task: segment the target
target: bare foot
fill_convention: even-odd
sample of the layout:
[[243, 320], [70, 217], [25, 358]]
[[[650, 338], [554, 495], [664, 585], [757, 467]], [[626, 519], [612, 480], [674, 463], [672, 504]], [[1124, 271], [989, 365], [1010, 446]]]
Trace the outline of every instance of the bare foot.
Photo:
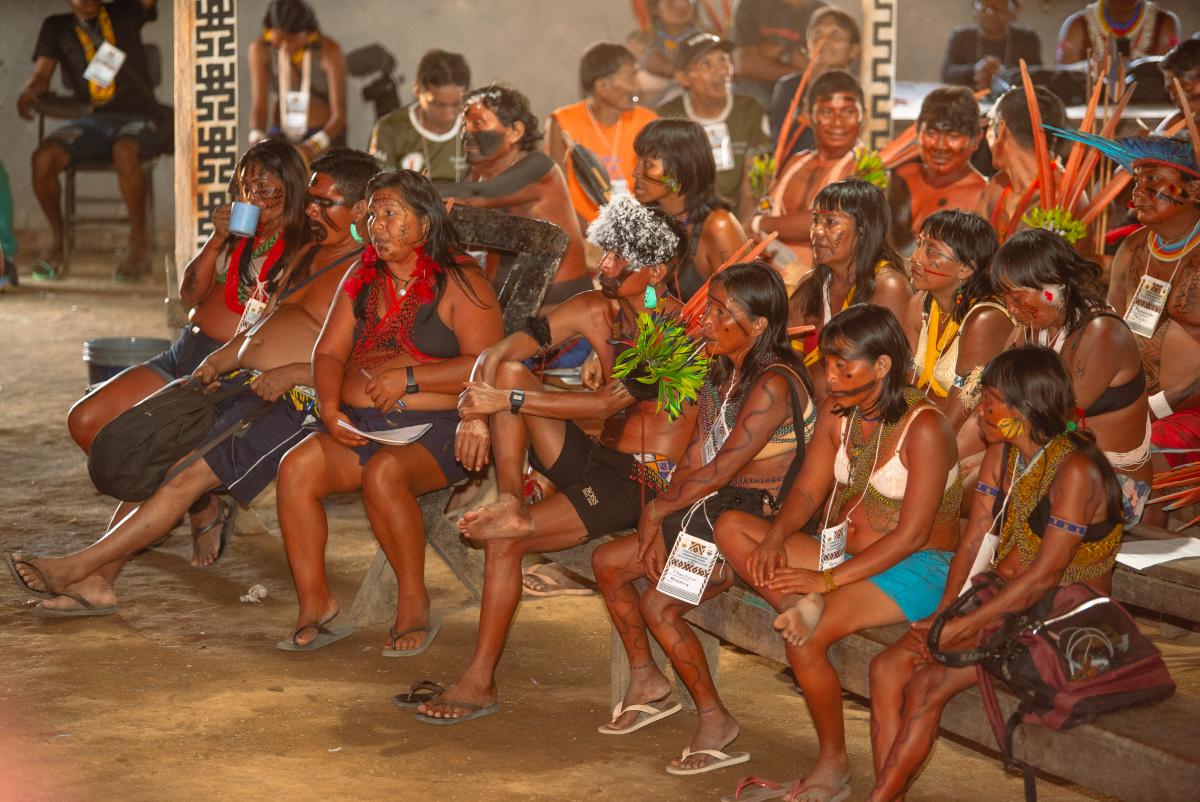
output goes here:
[[[663, 700], [671, 693], [672, 685], [654, 662], [630, 668], [631, 678], [622, 702], [623, 707], [649, 704]], [[635, 724], [642, 713], [635, 710], [629, 710], [606, 725], [602, 725], [601, 729], [621, 731]]]
[[118, 266], [113, 277], [119, 280], [137, 280], [150, 272], [150, 259], [148, 243], [144, 241], [135, 241], [130, 239], [128, 255]]
[[[70, 585], [63, 590], [67, 592], [80, 596], [95, 608], [116, 606], [118, 601], [112, 586], [106, 579], [98, 575], [93, 574], [76, 583]], [[41, 602], [40, 606], [46, 609], [63, 610], [81, 609], [83, 605], [68, 596], [56, 596]]]
[[[740, 735], [740, 728], [735, 718], [721, 705], [699, 712], [699, 721], [697, 730], [689, 746], [689, 750], [693, 752], [705, 749], [722, 751]], [[669, 764], [677, 768], [692, 769], [701, 768], [715, 761], [713, 756], [706, 754], [692, 754], [686, 760], [679, 758], [673, 759]]]
[[773, 623], [775, 630], [779, 631], [782, 638], [790, 644], [797, 647], [801, 646], [810, 638], [820, 619], [824, 606], [823, 596], [819, 593], [813, 592], [799, 598], [794, 602], [784, 607]]
[[193, 539], [193, 553], [190, 564], [199, 567], [210, 566], [218, 560], [221, 554], [221, 535], [228, 521], [237, 513], [236, 504], [223, 502], [215, 495], [208, 509], [189, 518]]
[[497, 696], [494, 684], [481, 685], [461, 677], [458, 682], [450, 686], [434, 700], [425, 703], [416, 709], [418, 713], [431, 717], [449, 719], [463, 717], [473, 711], [454, 704], [458, 702], [482, 707], [496, 703]]
[[460, 519], [459, 528], [464, 536], [476, 540], [525, 538], [533, 534], [533, 522], [521, 500], [508, 493], [502, 493], [495, 502], [468, 512]]
[[297, 625], [298, 630], [292, 640], [296, 646], [304, 646], [313, 641], [319, 634], [314, 625], [323, 626], [335, 618], [339, 611], [339, 607], [335, 599], [329, 595], [321, 603], [308, 605], [302, 604], [298, 612]]

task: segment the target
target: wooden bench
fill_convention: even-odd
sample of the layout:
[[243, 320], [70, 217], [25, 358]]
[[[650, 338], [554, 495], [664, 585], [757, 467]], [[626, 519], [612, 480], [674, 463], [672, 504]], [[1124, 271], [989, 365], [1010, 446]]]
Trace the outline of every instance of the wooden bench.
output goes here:
[[[1158, 802], [1189, 797], [1200, 784], [1200, 699], [1182, 693], [1155, 705], [1127, 710], [1060, 732], [1029, 724], [1019, 728], [1015, 740], [1015, 755], [1039, 767], [1043, 772], [1130, 802]], [[717, 651], [721, 640], [780, 663], [786, 663], [783, 644], [771, 626], [775, 614], [763, 600], [744, 587], [736, 587], [690, 611], [685, 617], [696, 627], [717, 680]], [[482, 591], [483, 552], [468, 545], [443, 513], [452, 490], [448, 489], [427, 495], [421, 500], [427, 540], [476, 598]], [[1183, 569], [1160, 566], [1145, 575], [1119, 568], [1117, 587], [1172, 615], [1196, 610], [1197, 587], [1187, 582], [1198, 575]], [[904, 624], [866, 630], [842, 639], [829, 652], [846, 691], [869, 700], [869, 661], [904, 633]], [[395, 611], [396, 580], [381, 553], [376, 555], [351, 611], [357, 625], [390, 621]], [[941, 722], [941, 730], [993, 753], [997, 748], [976, 689], [958, 695], [947, 707]], [[592, 579], [591, 554], [604, 538], [567, 551], [555, 553], [553, 559], [581, 575]], [[620, 699], [628, 679], [627, 665], [619, 639], [613, 634], [611, 704]], [[1013, 698], [1001, 693], [1001, 704], [1006, 716], [1016, 707]], [[1185, 598], [1172, 600], [1170, 594], [1179, 592]], [[666, 668], [666, 660], [657, 652], [657, 658]]]

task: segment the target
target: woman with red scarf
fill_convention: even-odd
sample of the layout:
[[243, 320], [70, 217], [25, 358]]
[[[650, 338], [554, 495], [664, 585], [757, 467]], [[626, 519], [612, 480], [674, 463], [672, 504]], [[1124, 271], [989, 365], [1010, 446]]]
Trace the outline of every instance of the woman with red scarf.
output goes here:
[[[385, 656], [406, 656], [424, 651], [436, 635], [441, 621], [431, 613], [424, 583], [424, 533], [417, 497], [461, 480], [466, 474], [454, 455], [458, 395], [480, 351], [503, 337], [500, 305], [487, 279], [463, 253], [456, 232], [432, 183], [416, 172], [403, 170], [378, 174], [367, 187], [370, 245], [342, 284], [314, 350], [313, 375], [324, 431], [310, 436], [287, 454], [280, 467], [277, 483], [278, 515], [299, 601], [297, 628], [278, 647], [287, 650], [313, 650], [349, 635], [351, 628], [328, 626], [339, 610], [326, 581], [324, 555], [328, 529], [322, 502], [326, 496], [362, 488], [367, 516], [399, 582], [398, 612], [384, 651]], [[408, 445], [386, 445], [360, 435], [407, 427], [426, 429]]]

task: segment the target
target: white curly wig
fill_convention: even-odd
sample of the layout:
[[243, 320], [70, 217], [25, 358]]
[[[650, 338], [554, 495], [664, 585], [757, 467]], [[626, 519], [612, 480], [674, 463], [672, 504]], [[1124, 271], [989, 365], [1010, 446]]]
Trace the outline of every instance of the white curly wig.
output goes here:
[[626, 259], [632, 267], [652, 266], [665, 263], [672, 258], [680, 241], [668, 223], [630, 195], [622, 194], [616, 196], [599, 210], [599, 217], [588, 226], [587, 237], [589, 242], [606, 251], [614, 252]]

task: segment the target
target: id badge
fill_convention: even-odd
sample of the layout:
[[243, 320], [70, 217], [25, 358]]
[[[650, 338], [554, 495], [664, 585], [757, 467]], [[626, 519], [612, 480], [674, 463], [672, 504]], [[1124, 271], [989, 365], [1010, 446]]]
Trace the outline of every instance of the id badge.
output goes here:
[[266, 308], [266, 302], [252, 297], [246, 301], [241, 319], [240, 319], [237, 331], [241, 333], [254, 326], [261, 318]]
[[681, 531], [676, 540], [656, 587], [657, 591], [694, 606], [699, 603], [707, 586], [719, 555], [716, 545]]
[[712, 430], [706, 438], [702, 445], [702, 464], [706, 465], [712, 461], [723, 446], [729, 433], [723, 414], [714, 422]]
[[734, 168], [735, 164], [731, 138], [727, 124], [723, 121], [706, 125], [704, 127], [712, 152], [717, 172], [723, 172]]
[[990, 532], [985, 535], [963, 586], [960, 590], [960, 596], [971, 588], [971, 578], [988, 570], [992, 565], [999, 538], [996, 534]]
[[288, 138], [294, 141], [301, 139], [307, 131], [310, 96], [308, 92], [300, 91], [287, 91], [285, 103], [285, 114], [283, 122], [283, 131]]
[[844, 520], [841, 524], [823, 529], [820, 535], [820, 554], [818, 571], [823, 571], [831, 569], [841, 564], [845, 559], [845, 549], [848, 532], [848, 523]]
[[97, 51], [84, 72], [85, 79], [104, 88], [110, 87], [126, 58], [126, 53], [105, 41]]
[[1152, 337], [1167, 303], [1171, 289], [1171, 283], [1143, 274], [1134, 297], [1125, 314], [1124, 320], [1134, 333], [1147, 338]]

